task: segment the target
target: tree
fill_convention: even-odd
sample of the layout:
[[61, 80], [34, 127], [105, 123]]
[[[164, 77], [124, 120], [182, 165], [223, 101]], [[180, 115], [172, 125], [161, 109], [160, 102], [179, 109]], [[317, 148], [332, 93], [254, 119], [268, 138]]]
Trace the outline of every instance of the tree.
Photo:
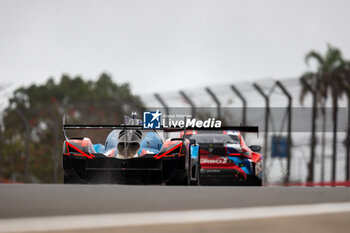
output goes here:
[[350, 121], [350, 62], [348, 61], [346, 61], [341, 71], [341, 76], [343, 80], [343, 87], [345, 91], [347, 99], [348, 109], [348, 116], [347, 135], [345, 140], [346, 154], [346, 164], [345, 168], [346, 180], [349, 181], [350, 181], [350, 123], [349, 125]]
[[[307, 54], [305, 58], [307, 65], [310, 58], [316, 61], [318, 66], [316, 72], [309, 72], [303, 75], [301, 78], [307, 81], [313, 87], [316, 92], [316, 97], [319, 102], [323, 100], [323, 104], [328, 97], [328, 93], [330, 93], [332, 100], [333, 135], [332, 158], [332, 181], [334, 182], [336, 178], [337, 140], [337, 128], [338, 106], [338, 100], [344, 90], [343, 86], [343, 82], [341, 72], [344, 68], [344, 61], [341, 54], [340, 50], [329, 45], [326, 54], [323, 56], [319, 53], [315, 51], [312, 51]], [[303, 84], [301, 94], [301, 100], [305, 95], [307, 87]]]
[[[0, 164], [2, 167], [0, 176], [9, 179], [14, 174], [19, 174], [23, 173], [26, 156], [24, 152], [26, 135], [30, 135], [30, 142], [28, 147], [29, 155], [29, 172], [31, 175], [28, 181], [52, 182], [56, 182], [59, 175], [62, 171], [59, 166], [61, 159], [61, 154], [63, 138], [61, 131], [63, 115], [66, 115], [67, 122], [71, 123], [102, 124], [121, 124], [124, 115], [130, 115], [131, 112], [141, 112], [144, 110], [143, 105], [139, 97], [132, 94], [128, 84], [116, 84], [108, 74], [102, 73], [96, 81], [86, 81], [80, 77], [71, 77], [67, 75], [63, 75], [57, 84], [53, 79], [48, 79], [47, 83], [40, 85], [32, 85], [28, 87], [21, 87], [14, 91], [13, 97], [9, 99], [9, 107], [4, 110], [3, 118], [4, 128], [3, 140], [4, 144], [2, 160]], [[100, 133], [98, 132], [93, 135], [104, 144], [105, 132]], [[24, 181], [24, 177], [17, 175], [16, 181]], [[29, 134], [25, 131], [29, 128]], [[23, 122], [29, 122], [25, 125]]]

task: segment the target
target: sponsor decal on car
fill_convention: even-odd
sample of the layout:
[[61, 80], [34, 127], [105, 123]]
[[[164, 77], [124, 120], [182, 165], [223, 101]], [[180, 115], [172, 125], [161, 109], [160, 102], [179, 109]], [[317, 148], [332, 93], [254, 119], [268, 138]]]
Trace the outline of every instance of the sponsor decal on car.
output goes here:
[[227, 163], [229, 159], [226, 157], [222, 158], [218, 158], [214, 159], [201, 158], [200, 160], [200, 163], [204, 163], [206, 164], [210, 163], [211, 164], [220, 164]]
[[200, 173], [221, 173], [221, 170], [215, 169], [200, 169]]

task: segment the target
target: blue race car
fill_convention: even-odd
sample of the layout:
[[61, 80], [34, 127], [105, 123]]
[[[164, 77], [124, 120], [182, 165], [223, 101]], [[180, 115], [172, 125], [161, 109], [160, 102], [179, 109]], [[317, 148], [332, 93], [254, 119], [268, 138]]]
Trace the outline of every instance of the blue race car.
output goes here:
[[[65, 137], [63, 153], [64, 183], [81, 183], [85, 184], [98, 183], [139, 184], [188, 185], [191, 181], [191, 169], [194, 165], [191, 161], [191, 147], [198, 148], [191, 144], [189, 140], [184, 137], [180, 138], [171, 138], [163, 141], [159, 134], [154, 130], [145, 129], [139, 124], [142, 122], [134, 117], [127, 117], [123, 125], [63, 125], [63, 129]], [[97, 144], [93, 144], [90, 139], [86, 137], [78, 138], [68, 138], [66, 135], [66, 130], [78, 130], [81, 129], [112, 129], [106, 140], [105, 145]], [[174, 129], [163, 129], [170, 131]]]

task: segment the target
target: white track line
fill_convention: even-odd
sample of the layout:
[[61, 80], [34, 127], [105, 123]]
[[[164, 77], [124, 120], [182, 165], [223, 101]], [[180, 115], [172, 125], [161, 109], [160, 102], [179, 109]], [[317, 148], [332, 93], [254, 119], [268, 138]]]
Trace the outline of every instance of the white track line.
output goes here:
[[350, 201], [343, 203], [328, 203], [300, 205], [294, 205], [263, 207], [236, 208], [224, 209], [189, 210], [177, 211], [148, 212], [132, 213], [106, 214], [84, 215], [57, 216], [47, 217], [30, 217], [26, 218], [0, 219], [0, 232], [32, 232], [56, 230], [69, 230], [114, 227], [167, 224], [191, 223], [225, 221], [231, 221], [255, 219], [292, 216], [299, 216], [350, 212]]

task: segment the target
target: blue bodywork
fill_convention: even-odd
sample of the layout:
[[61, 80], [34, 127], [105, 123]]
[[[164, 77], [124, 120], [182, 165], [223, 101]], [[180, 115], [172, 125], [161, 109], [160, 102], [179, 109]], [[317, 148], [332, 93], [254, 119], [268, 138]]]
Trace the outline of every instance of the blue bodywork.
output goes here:
[[243, 164], [245, 165], [240, 168], [248, 175], [252, 175], [253, 174], [252, 171], [251, 161], [250, 163], [249, 159], [241, 157], [233, 156], [228, 156], [228, 158], [234, 162], [236, 164]]
[[157, 133], [153, 131], [149, 131], [145, 136], [140, 143], [140, 149], [138, 153], [139, 155], [141, 154], [143, 150], [146, 150], [148, 154], [149, 153], [155, 154], [159, 153], [160, 150], [162, 146], [162, 141]]
[[[146, 132], [142, 132], [145, 134], [141, 141], [140, 142], [140, 149], [138, 152], [139, 156], [145, 149], [148, 153], [155, 154], [159, 153], [163, 143], [162, 142], [159, 135], [154, 131], [148, 131]], [[94, 144], [93, 146], [96, 153], [105, 153], [111, 150], [116, 149], [117, 149], [118, 141], [119, 130], [113, 130], [108, 135], [106, 140], [105, 145], [99, 144]]]

